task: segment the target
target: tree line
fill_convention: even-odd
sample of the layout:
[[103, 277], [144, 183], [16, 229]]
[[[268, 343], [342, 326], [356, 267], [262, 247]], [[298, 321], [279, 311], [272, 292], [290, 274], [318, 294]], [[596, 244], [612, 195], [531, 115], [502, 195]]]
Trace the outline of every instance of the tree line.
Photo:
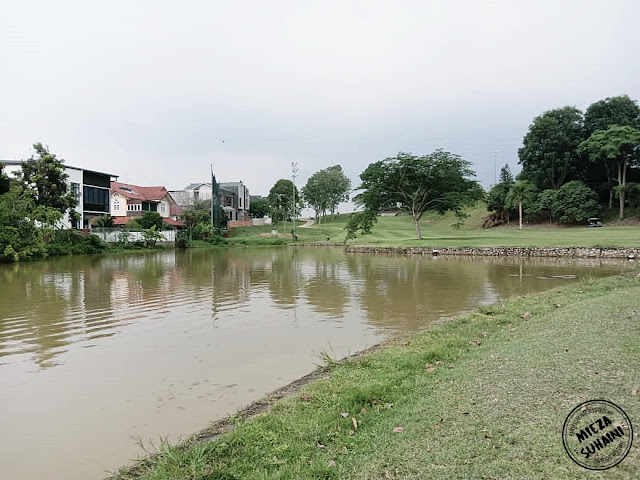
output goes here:
[[351, 181], [344, 173], [340, 165], [336, 165], [315, 172], [300, 190], [295, 186], [292, 180], [284, 179], [279, 179], [270, 190], [266, 199], [252, 200], [250, 207], [250, 213], [255, 218], [260, 218], [269, 215], [276, 221], [284, 221], [299, 216], [302, 208], [307, 207], [314, 210], [316, 223], [322, 223], [328, 214], [335, 216], [338, 212], [339, 203], [348, 201], [351, 190]]
[[494, 212], [486, 225], [495, 225], [509, 221], [517, 213], [521, 224], [523, 215], [533, 221], [545, 220], [568, 224], [583, 222], [590, 217], [598, 216], [604, 207], [613, 208], [614, 198], [618, 200], [618, 216], [621, 221], [624, 217], [625, 206], [635, 207], [640, 206], [640, 106], [626, 95], [599, 100], [590, 105], [584, 113], [575, 107], [567, 106], [547, 111], [533, 120], [518, 152], [519, 160], [522, 170], [515, 181], [506, 165], [502, 170], [499, 183], [491, 188], [487, 196], [488, 211]]

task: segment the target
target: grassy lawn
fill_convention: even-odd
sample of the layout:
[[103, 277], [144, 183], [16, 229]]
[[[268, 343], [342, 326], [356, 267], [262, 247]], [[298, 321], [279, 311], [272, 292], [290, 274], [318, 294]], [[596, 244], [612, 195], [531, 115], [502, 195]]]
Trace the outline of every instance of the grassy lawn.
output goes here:
[[251, 419], [236, 419], [236, 428], [219, 439], [182, 449], [164, 446], [155, 458], [140, 465], [137, 473], [121, 473], [118, 478], [171, 479], [348, 479], [511, 478], [636, 478], [640, 467], [640, 448], [638, 438], [625, 461], [606, 472], [591, 472], [573, 464], [564, 450], [561, 437], [563, 421], [573, 408], [587, 399], [608, 399], [623, 408], [640, 431], [640, 340], [640, 278], [630, 276], [595, 280], [527, 297], [516, 298], [442, 324], [404, 340], [399, 340], [376, 351], [340, 362], [328, 361], [329, 378], [309, 384], [295, 396], [276, 403], [271, 412]]
[[[482, 229], [482, 223], [487, 214], [485, 204], [481, 204], [468, 210], [469, 216], [459, 230], [452, 227], [456, 220], [453, 214], [440, 215], [427, 213], [420, 222], [423, 240], [416, 240], [413, 220], [409, 216], [389, 217], [379, 217], [372, 233], [350, 241], [349, 245], [395, 246], [474, 247], [524, 246], [529, 247], [576, 247], [587, 246], [610, 247], [640, 247], [640, 226], [637, 222], [636, 212], [629, 212], [629, 221], [621, 226], [612, 218], [605, 218], [604, 228], [566, 227], [545, 224], [527, 225], [521, 232], [517, 227], [517, 221], [508, 226], [488, 229]], [[340, 214], [333, 220], [329, 219], [321, 225], [314, 225], [309, 228], [299, 228], [303, 221], [298, 222], [296, 232], [300, 242], [315, 242], [326, 241], [327, 234], [332, 242], [343, 242], [346, 234], [344, 229], [350, 214]], [[279, 224], [273, 227], [255, 227], [232, 229], [231, 243], [266, 244], [275, 240], [270, 234], [272, 229], [278, 229], [278, 239], [289, 242], [292, 235], [283, 233], [283, 225]], [[291, 224], [287, 222], [287, 232], [291, 231]]]

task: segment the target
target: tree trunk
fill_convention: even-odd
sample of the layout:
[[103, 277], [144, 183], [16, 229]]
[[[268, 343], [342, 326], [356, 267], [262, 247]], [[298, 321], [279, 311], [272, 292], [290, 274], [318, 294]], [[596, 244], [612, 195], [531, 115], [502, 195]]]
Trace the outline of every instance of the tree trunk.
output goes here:
[[520, 200], [519, 205], [519, 230], [522, 230], [522, 203]]
[[620, 213], [619, 217], [622, 221], [624, 217], [625, 190], [626, 188], [626, 175], [627, 163], [626, 158], [623, 162], [622, 171], [622, 177], [620, 185]]
[[613, 190], [613, 186], [611, 189], [610, 187], [609, 204], [609, 209], [612, 209], [614, 193]]
[[417, 239], [421, 239], [421, 233], [419, 225], [419, 219], [416, 219], [414, 216], [414, 222], [416, 233], [416, 237]]

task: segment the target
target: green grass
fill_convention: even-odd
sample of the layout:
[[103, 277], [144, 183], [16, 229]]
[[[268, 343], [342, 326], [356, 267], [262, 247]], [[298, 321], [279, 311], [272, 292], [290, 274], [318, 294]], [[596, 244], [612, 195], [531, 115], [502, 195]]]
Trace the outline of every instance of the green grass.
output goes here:
[[[637, 212], [633, 211], [628, 212], [628, 220], [622, 225], [611, 220], [605, 222], [605, 228], [587, 228], [583, 226], [570, 227], [545, 224], [526, 225], [522, 231], [517, 229], [517, 220], [508, 226], [486, 229], [482, 229], [482, 223], [487, 214], [485, 205], [481, 203], [467, 211], [469, 216], [459, 230], [451, 227], [456, 221], [455, 215], [449, 213], [442, 216], [435, 214], [425, 214], [420, 223], [423, 238], [417, 241], [412, 218], [408, 216], [388, 217], [379, 217], [371, 234], [360, 236], [356, 240], [349, 241], [349, 245], [392, 246], [402, 247], [413, 246], [446, 247], [505, 247], [510, 246], [533, 247], [640, 247], [640, 225], [637, 225]], [[350, 214], [341, 214], [334, 220], [328, 219], [325, 223], [307, 228], [297, 228], [298, 242], [325, 242], [327, 234], [333, 242], [343, 242], [347, 233], [344, 230]], [[233, 229], [231, 240], [244, 239], [248, 242], [259, 238], [268, 239], [271, 230], [276, 229], [280, 232], [278, 238], [290, 242], [291, 234], [283, 234], [283, 226], [280, 224], [273, 227], [256, 227]], [[290, 232], [291, 224], [287, 222], [287, 231]]]
[[184, 449], [163, 445], [155, 457], [139, 465], [135, 473], [122, 471], [117, 478], [172, 479], [326, 479], [533, 478], [636, 478], [640, 463], [640, 451], [637, 441], [625, 461], [610, 471], [590, 472], [574, 464], [565, 453], [561, 438], [562, 424], [571, 409], [587, 399], [603, 398], [619, 404], [636, 424], [640, 416], [640, 402], [636, 392], [640, 382], [640, 278], [630, 276], [594, 280], [500, 303], [434, 327], [407, 340], [400, 340], [376, 351], [341, 362], [330, 362], [330, 377], [307, 385], [301, 393], [277, 403], [268, 414], [236, 421], [236, 428], [217, 440]]

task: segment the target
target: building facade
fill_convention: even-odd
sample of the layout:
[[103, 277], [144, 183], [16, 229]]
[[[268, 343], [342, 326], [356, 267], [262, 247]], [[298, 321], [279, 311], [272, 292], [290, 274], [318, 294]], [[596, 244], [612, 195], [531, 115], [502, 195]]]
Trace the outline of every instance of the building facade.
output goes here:
[[110, 200], [111, 214], [115, 220], [117, 225], [122, 225], [127, 223], [130, 218], [141, 216], [146, 212], [157, 212], [164, 219], [167, 224], [174, 226], [179, 226], [183, 224], [177, 219], [183, 211], [166, 188], [162, 186], [157, 186], [145, 187], [117, 182], [111, 182], [111, 202]]
[[[64, 170], [68, 177], [67, 182], [69, 191], [73, 193], [78, 200], [78, 204], [75, 209], [79, 217], [78, 219], [70, 219], [67, 211], [64, 215], [61, 223], [63, 228], [90, 229], [94, 218], [110, 213], [110, 201], [109, 203], [111, 181], [117, 180], [117, 175], [64, 165]], [[19, 160], [0, 160], [5, 166], [5, 171], [9, 174], [17, 172], [23, 163]]]
[[[250, 220], [249, 210], [250, 208], [250, 198], [249, 189], [244, 185], [242, 181], [237, 182], [222, 182], [218, 183], [219, 197], [219, 203], [227, 215], [229, 221], [243, 221]], [[174, 190], [169, 192], [180, 206], [185, 207], [191, 205], [196, 201], [211, 201], [212, 197], [212, 183], [193, 183], [181, 190]]]

